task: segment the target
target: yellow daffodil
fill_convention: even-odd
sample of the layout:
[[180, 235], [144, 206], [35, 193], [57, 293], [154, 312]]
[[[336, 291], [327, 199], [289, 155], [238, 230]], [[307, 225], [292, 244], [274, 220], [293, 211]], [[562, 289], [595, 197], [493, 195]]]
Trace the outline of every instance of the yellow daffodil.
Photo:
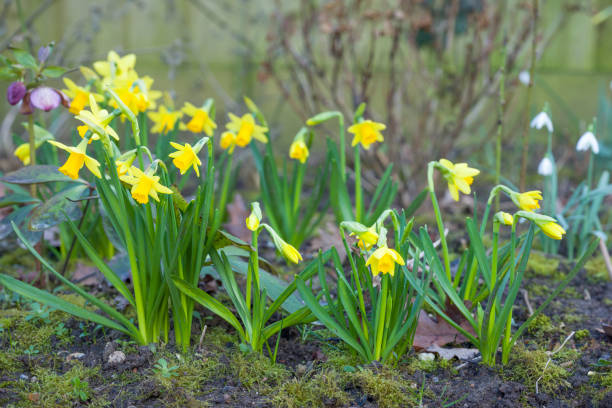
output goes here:
[[257, 217], [252, 211], [251, 214], [247, 217], [245, 222], [248, 229], [252, 231], [256, 231], [260, 224], [260, 220]]
[[293, 263], [297, 264], [298, 262], [303, 260], [302, 256], [296, 248], [289, 244], [283, 241], [282, 240], [280, 250], [284, 257], [289, 261]]
[[153, 174], [153, 170], [150, 168], [145, 172], [136, 167], [131, 167], [128, 172], [120, 177], [121, 180], [128, 184], [132, 185], [131, 194], [135, 201], [141, 204], [145, 204], [149, 202], [149, 196], [159, 202], [159, 198], [157, 193], [168, 194], [173, 194], [172, 190], [159, 183], [160, 177]]
[[188, 143], [183, 146], [177, 143], [170, 142], [171, 146], [178, 150], [177, 151], [169, 154], [169, 157], [173, 158], [173, 164], [179, 169], [181, 174], [185, 174], [186, 171], [191, 167], [193, 167], [195, 171], [197, 176], [199, 177], [199, 166], [202, 164], [200, 160], [197, 155], [202, 145], [198, 144], [199, 148], [198, 147], [194, 148]]
[[377, 249], [371, 254], [366, 263], [366, 266], [371, 266], [373, 276], [376, 276], [380, 273], [386, 274], [387, 273], [394, 277], [395, 268], [395, 264], [404, 265], [405, 261], [398, 252], [385, 246]]
[[512, 215], [506, 212], [501, 211], [497, 214], [499, 214], [499, 218], [501, 223], [502, 223], [505, 225], [512, 225], [514, 221], [514, 219]]
[[118, 157], [115, 161], [115, 165], [117, 169], [118, 176], [122, 176], [128, 173], [136, 156], [137, 149], [133, 149]]
[[111, 50], [108, 54], [107, 60], [94, 62], [93, 67], [98, 74], [103, 78], [120, 77], [128, 75], [134, 68], [136, 62], [136, 58], [135, 54], [128, 54], [122, 57], [119, 56], [116, 52]]
[[214, 130], [217, 126], [214, 121], [210, 117], [208, 111], [202, 108], [197, 108], [192, 103], [186, 102], [182, 110], [185, 114], [191, 117], [191, 120], [187, 123], [186, 127], [190, 132], [194, 133], [198, 133], [203, 132], [209, 136], [212, 136]]
[[104, 100], [103, 96], [92, 92], [84, 88], [77, 85], [71, 80], [68, 78], [63, 78], [63, 80], [68, 89], [62, 90], [71, 100], [69, 107], [69, 112], [77, 116], [85, 107], [89, 105], [89, 96], [93, 94], [95, 101], [100, 102]]
[[267, 128], [256, 124], [252, 114], [246, 114], [241, 117], [239, 117], [229, 112], [230, 123], [226, 124], [226, 128], [231, 131], [236, 135], [235, 140], [235, 144], [241, 147], [247, 146], [253, 138], [263, 143], [267, 143], [268, 140], [264, 133], [268, 131]]
[[[148, 76], [139, 77], [134, 71], [123, 78], [113, 81], [113, 89], [124, 104], [135, 114], [156, 108], [156, 100], [162, 97], [162, 92], [151, 89], [154, 80]], [[116, 101], [111, 100], [110, 105], [116, 108], [118, 107]]]
[[386, 127], [384, 124], [375, 122], [370, 120], [366, 120], [355, 124], [348, 128], [348, 132], [355, 135], [352, 142], [352, 146], [356, 146], [360, 142], [365, 149], [368, 150], [373, 143], [378, 142], [382, 142], [384, 139], [381, 133]]
[[86, 149], [88, 144], [88, 140], [83, 140], [75, 147], [67, 146], [59, 142], [52, 140], [48, 140], [49, 143], [70, 153], [67, 160], [63, 166], [59, 167], [59, 171], [74, 180], [78, 178], [80, 169], [85, 165], [96, 177], [101, 178], [100, 168], [100, 163], [96, 160], [86, 155]]
[[23, 164], [27, 166], [28, 165], [30, 164], [30, 148], [29, 143], [24, 143], [20, 145], [19, 145], [14, 152], [14, 156], [15, 156], [21, 160]]
[[459, 196], [458, 192], [460, 191], [465, 194], [470, 194], [471, 190], [470, 186], [473, 182], [473, 178], [481, 172], [477, 169], [468, 167], [467, 163], [460, 163], [454, 164], [450, 161], [446, 159], [440, 159], [439, 164], [443, 166], [443, 176], [447, 181], [449, 190], [453, 199], [458, 202]]
[[306, 144], [303, 140], [294, 140], [290, 147], [289, 156], [290, 158], [298, 160], [304, 164], [309, 156], [309, 152], [308, 148]]
[[174, 130], [176, 124], [178, 120], [182, 117], [183, 113], [179, 111], [170, 111], [164, 106], [160, 106], [158, 112], [152, 112], [148, 113], [149, 118], [154, 122], [154, 125], [150, 132], [155, 133], [166, 134], [170, 131]]
[[229, 155], [233, 153], [236, 145], [236, 135], [231, 132], [227, 131], [222, 134], [220, 141], [220, 147], [223, 149], [229, 149], [228, 151]]
[[545, 235], [553, 239], [557, 240], [561, 240], [566, 232], [559, 224], [554, 221], [544, 220], [546, 221], [535, 220], [535, 222], [540, 228]]
[[543, 199], [541, 191], [534, 190], [523, 193], [515, 193], [511, 195], [511, 198], [516, 205], [521, 209], [525, 211], [533, 211], [540, 208], [539, 201]]
[[358, 238], [358, 247], [363, 250], [367, 250], [369, 251], [372, 247], [374, 245], [378, 242], [379, 236], [374, 227], [372, 226], [363, 232], [357, 233], [351, 233], [351, 235], [356, 235]]
[[104, 132], [106, 135], [111, 136], [119, 141], [119, 137], [113, 128], [108, 123], [115, 117], [113, 114], [109, 114], [105, 109], [99, 109], [94, 96], [95, 95], [89, 94], [89, 102], [91, 111], [82, 110], [75, 118], [79, 120], [85, 124], [85, 127], [81, 126], [77, 129], [82, 138], [89, 129], [95, 134], [90, 138], [94, 140], [100, 139], [98, 133]]

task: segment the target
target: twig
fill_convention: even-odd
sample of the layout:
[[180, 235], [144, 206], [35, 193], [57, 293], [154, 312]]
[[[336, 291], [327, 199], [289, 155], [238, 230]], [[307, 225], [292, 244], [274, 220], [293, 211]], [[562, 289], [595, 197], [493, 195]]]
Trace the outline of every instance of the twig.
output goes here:
[[530, 317], [532, 316], [534, 312], [529, 300], [528, 291], [525, 289], [521, 289], [526, 306], [528, 310], [529, 316]]
[[600, 248], [609, 276], [610, 280], [612, 280], [612, 261], [611, 261], [609, 252], [605, 243], [603, 239], [600, 239], [599, 246], [600, 244]]
[[539, 392], [538, 385], [539, 381], [543, 378], [544, 372], [545, 371], [552, 360], [552, 356], [560, 351], [565, 345], [573, 336], [575, 333], [575, 331], [572, 331], [563, 342], [559, 347], [558, 349], [552, 352], [547, 352], [547, 353], [549, 357], [547, 362], [544, 368], [541, 376], [537, 379], [535, 384], [536, 394], [540, 393]]
[[525, 117], [524, 130], [522, 144], [522, 156], [520, 178], [519, 186], [521, 191], [525, 191], [526, 174], [528, 155], [529, 136], [530, 108], [532, 92], [532, 89], [534, 85], [535, 63], [536, 59], [537, 39], [537, 24], [539, 11], [538, 8], [538, 0], [533, 0], [532, 40], [532, 46], [530, 64], [530, 78], [527, 90], [525, 109]]
[[207, 327], [207, 325], [204, 325], [201, 335], [199, 340], [198, 349], [201, 350], [203, 341], [206, 333]]

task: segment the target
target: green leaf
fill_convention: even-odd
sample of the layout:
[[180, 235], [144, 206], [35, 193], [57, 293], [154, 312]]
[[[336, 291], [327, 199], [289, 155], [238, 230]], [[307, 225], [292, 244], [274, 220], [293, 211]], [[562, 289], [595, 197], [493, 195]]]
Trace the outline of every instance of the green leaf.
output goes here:
[[18, 79], [18, 75], [12, 67], [4, 66], [6, 67], [0, 67], [0, 80], [9, 81], [13, 81]]
[[41, 201], [32, 197], [28, 194], [13, 193], [15, 194], [11, 194], [1, 197], [0, 198], [0, 208], [20, 204], [37, 203]]
[[230, 310], [220, 302], [202, 290], [193, 286], [189, 283], [177, 278], [172, 279], [178, 289], [185, 294], [223, 319], [238, 331], [241, 338], [242, 339], [246, 338], [241, 324], [236, 317], [232, 314]]
[[124, 327], [113, 321], [105, 317], [92, 312], [82, 307], [73, 304], [67, 301], [42, 290], [36, 288], [30, 285], [7, 275], [0, 274], [0, 284], [12, 291], [22, 296], [39, 302], [77, 317], [83, 319], [91, 321], [116, 330], [127, 334], [131, 334]]
[[31, 54], [24, 50], [18, 49], [13, 49], [13, 54], [17, 62], [26, 68], [34, 70], [38, 70], [38, 64], [35, 58]]
[[4, 177], [0, 178], [0, 181], [15, 184], [32, 184], [54, 182], [75, 182], [86, 183], [85, 181], [80, 179], [74, 180], [67, 176], [59, 172], [57, 167], [52, 165], [35, 165], [31, 166], [27, 166], [7, 174]]
[[42, 74], [50, 78], [57, 78], [61, 76], [68, 71], [64, 68], [59, 66], [47, 66], [47, 67], [43, 69]]
[[78, 202], [70, 201], [79, 199], [88, 187], [84, 185], [76, 185], [59, 192], [33, 210], [29, 222], [29, 229], [35, 231], [41, 231], [61, 223], [68, 218], [74, 220], [79, 219], [82, 213]]

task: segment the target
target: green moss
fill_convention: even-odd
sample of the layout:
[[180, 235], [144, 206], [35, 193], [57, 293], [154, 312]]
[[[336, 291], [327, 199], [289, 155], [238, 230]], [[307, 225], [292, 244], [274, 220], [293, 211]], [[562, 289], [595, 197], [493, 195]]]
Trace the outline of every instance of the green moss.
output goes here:
[[612, 299], [608, 298], [604, 298], [603, 301], [604, 304], [608, 306], [612, 306]]
[[545, 335], [554, 331], [554, 327], [552, 324], [551, 319], [547, 316], [543, 314], [539, 314], [539, 315], [535, 317], [529, 325], [527, 329], [528, 333], [532, 335], [537, 337]]
[[575, 340], [579, 341], [583, 341], [589, 338], [590, 337], [590, 333], [589, 330], [585, 329], [581, 330], [578, 330], [575, 334], [574, 336]]
[[362, 362], [360, 358], [346, 346], [341, 349], [329, 349], [325, 351], [326, 356], [327, 358], [324, 367], [336, 370], [343, 373], [348, 366], [353, 368], [357, 366]]
[[23, 367], [21, 363], [17, 358], [17, 356], [10, 351], [6, 351], [2, 350], [0, 353], [0, 361], [1, 373], [6, 375], [21, 370]]
[[224, 350], [229, 342], [230, 343], [238, 344], [239, 340], [237, 335], [232, 332], [228, 332], [228, 330], [222, 327], [216, 326], [212, 327], [208, 327], [202, 344], [209, 347], [212, 346], [216, 349], [220, 350]]
[[409, 374], [413, 374], [417, 371], [422, 371], [430, 373], [440, 370], [453, 370], [453, 363], [451, 360], [447, 360], [439, 358], [429, 361], [425, 361], [418, 358], [418, 356], [410, 356], [401, 366], [402, 370]]
[[548, 277], [553, 277], [556, 279], [560, 279], [563, 274], [559, 270], [559, 263], [560, 265], [559, 259], [551, 258], [540, 252], [532, 251], [529, 258], [527, 266], [527, 271], [532, 273], [537, 276]]
[[229, 366], [232, 375], [237, 378], [248, 389], [255, 389], [262, 394], [269, 395], [271, 390], [277, 387], [289, 377], [289, 373], [284, 366], [277, 364], [273, 364], [268, 358], [255, 353], [246, 354], [236, 350], [232, 351], [231, 362]]
[[349, 375], [349, 379], [354, 386], [359, 388], [367, 395], [377, 402], [378, 406], [382, 408], [389, 408], [413, 406], [417, 406], [416, 384], [404, 379], [388, 368], [384, 367], [377, 372], [367, 369], [358, 371]]
[[534, 392], [536, 382], [540, 378], [538, 385], [540, 390], [547, 393], [553, 393], [562, 387], [572, 387], [566, 380], [571, 375], [567, 370], [559, 365], [576, 358], [579, 353], [571, 353], [571, 360], [568, 355], [558, 354], [554, 355], [552, 361], [546, 366], [549, 356], [544, 350], [528, 350], [520, 345], [516, 345], [511, 354], [509, 364], [503, 368], [502, 376], [507, 380], [515, 381], [523, 383], [530, 391]]
[[275, 392], [270, 402], [275, 406], [290, 408], [313, 407], [342, 406], [346, 406], [349, 402], [349, 397], [343, 389], [343, 385], [344, 381], [341, 375], [334, 371], [330, 370], [326, 370], [312, 375], [306, 374], [300, 378], [295, 378], [281, 385]]
[[594, 257], [587, 261], [584, 267], [586, 271], [589, 278], [596, 281], [606, 281], [608, 278], [608, 274], [604, 259], [601, 255], [597, 257]]
[[[60, 375], [48, 368], [35, 368], [32, 374], [38, 379], [34, 382], [21, 380], [17, 385], [21, 389], [21, 393], [24, 401], [36, 401], [36, 406], [46, 407], [69, 406], [80, 403], [79, 396], [74, 393], [75, 388], [73, 384], [74, 378], [78, 378], [81, 382], [82, 389], [90, 396], [92, 392], [87, 383], [100, 379], [98, 368], [86, 368], [80, 362], [76, 362], [66, 373]], [[92, 399], [88, 405], [92, 407], [107, 406], [107, 402], [102, 399]]]
[[584, 321], [584, 316], [572, 313], [568, 313], [564, 315], [559, 317], [559, 321], [561, 321], [567, 324], [576, 324]]

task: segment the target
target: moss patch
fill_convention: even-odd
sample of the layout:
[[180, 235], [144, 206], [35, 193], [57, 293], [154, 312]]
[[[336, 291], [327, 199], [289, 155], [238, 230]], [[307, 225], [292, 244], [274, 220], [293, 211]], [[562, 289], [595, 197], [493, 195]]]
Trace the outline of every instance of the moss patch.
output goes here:
[[541, 391], [548, 393], [554, 393], [562, 387], [572, 387], [567, 380], [571, 374], [564, 368], [560, 365], [578, 359], [579, 353], [572, 351], [568, 354], [559, 353], [554, 355], [550, 363], [546, 366], [550, 356], [543, 350], [528, 350], [521, 346], [516, 346], [511, 354], [508, 366], [504, 367], [502, 373], [503, 377], [507, 380], [521, 382], [533, 392], [535, 388], [536, 381], [539, 379], [538, 386]]
[[604, 281], [608, 279], [608, 274], [605, 262], [602, 256], [598, 256], [593, 258], [586, 262], [584, 267], [587, 273], [587, 275], [590, 279], [598, 281]]
[[354, 386], [360, 389], [371, 399], [375, 401], [382, 408], [396, 408], [418, 405], [417, 394], [417, 387], [416, 383], [406, 380], [390, 369], [383, 367], [381, 370], [375, 371], [368, 369], [361, 370], [351, 374], [348, 378]]
[[330, 370], [325, 370], [315, 374], [311, 372], [299, 378], [295, 378], [281, 385], [277, 390], [271, 400], [273, 406], [290, 408], [309, 407], [327, 407], [346, 406], [349, 402], [349, 396], [343, 389], [344, 380], [341, 375], [334, 371]]
[[558, 259], [549, 257], [541, 252], [532, 251], [529, 258], [527, 266], [527, 271], [532, 273], [536, 276], [547, 277], [553, 277], [556, 279], [562, 278], [563, 274], [559, 271], [559, 267], [560, 263]]

